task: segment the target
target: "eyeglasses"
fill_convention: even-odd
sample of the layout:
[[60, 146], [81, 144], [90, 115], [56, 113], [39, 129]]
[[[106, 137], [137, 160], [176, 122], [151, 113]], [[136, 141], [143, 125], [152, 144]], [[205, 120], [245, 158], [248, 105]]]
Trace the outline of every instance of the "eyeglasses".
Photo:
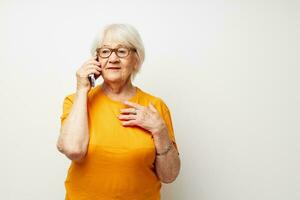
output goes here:
[[105, 47], [101, 47], [103, 48], [99, 48], [96, 50], [98, 55], [102, 58], [107, 58], [113, 53], [111, 52], [115, 52], [116, 54], [119, 58], [123, 58], [127, 57], [130, 53], [132, 51], [136, 51], [136, 49], [135, 48], [123, 47], [119, 47], [114, 49]]

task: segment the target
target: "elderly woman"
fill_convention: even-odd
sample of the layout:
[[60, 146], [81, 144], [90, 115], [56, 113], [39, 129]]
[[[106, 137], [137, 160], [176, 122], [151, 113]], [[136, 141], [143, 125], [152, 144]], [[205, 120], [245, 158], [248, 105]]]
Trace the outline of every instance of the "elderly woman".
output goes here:
[[[110, 200], [114, 199], [131, 200], [160, 200], [161, 183], [172, 183], [179, 174], [180, 166], [180, 161], [173, 130], [170, 112], [163, 100], [144, 91], [132, 84], [133, 78], [139, 70], [144, 60], [144, 49], [142, 41], [136, 29], [129, 25], [123, 24], [113, 24], [105, 27], [102, 33], [92, 49], [93, 57], [85, 62], [78, 70], [76, 74], [77, 80], [77, 87], [76, 92], [65, 97], [63, 105], [63, 113], [61, 117], [61, 129], [57, 144], [57, 149], [72, 161], [65, 181], [66, 195], [65, 199], [76, 200]], [[103, 80], [102, 84], [92, 88], [89, 76], [93, 73], [96, 79], [102, 76]]]

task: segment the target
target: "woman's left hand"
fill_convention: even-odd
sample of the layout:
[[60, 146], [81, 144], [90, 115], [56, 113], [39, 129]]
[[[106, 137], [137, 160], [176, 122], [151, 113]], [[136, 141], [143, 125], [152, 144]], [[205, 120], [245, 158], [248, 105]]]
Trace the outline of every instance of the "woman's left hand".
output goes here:
[[164, 128], [165, 124], [159, 113], [155, 107], [151, 103], [147, 106], [146, 107], [139, 104], [127, 101], [123, 102], [125, 105], [129, 106], [129, 108], [121, 109], [120, 113], [121, 113], [118, 118], [121, 120], [123, 126], [138, 126], [150, 132], [153, 136], [158, 136], [155, 134], [157, 134]]

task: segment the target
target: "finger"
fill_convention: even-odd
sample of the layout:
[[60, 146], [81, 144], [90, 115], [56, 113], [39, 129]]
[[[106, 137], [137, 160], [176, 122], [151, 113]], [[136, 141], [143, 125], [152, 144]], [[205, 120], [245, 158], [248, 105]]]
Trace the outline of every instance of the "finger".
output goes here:
[[100, 66], [101, 64], [101, 63], [95, 60], [91, 60], [87, 62], [86, 65], [95, 65]]
[[99, 70], [94, 69], [90, 69], [86, 71], [86, 76], [90, 75], [88, 74], [93, 74], [100, 75], [101, 72], [97, 71]]
[[153, 112], [157, 112], [157, 110], [150, 101], [149, 107]]
[[126, 105], [130, 106], [137, 109], [142, 109], [145, 107], [141, 105], [133, 102], [126, 101], [122, 102]]
[[96, 51], [91, 57], [90, 60], [96, 60], [98, 57], [98, 55]]
[[94, 74], [99, 75], [102, 73], [97, 70], [92, 68], [87, 70], [81, 71], [80, 71], [76, 73], [78, 77], [82, 77], [85, 78], [89, 76], [87, 75]]
[[135, 115], [120, 115], [117, 117], [121, 120], [134, 120], [138, 117]]
[[136, 120], [131, 120], [127, 121], [122, 121], [122, 125], [125, 126], [133, 126], [137, 125], [137, 124]]
[[94, 61], [99, 62], [99, 59], [97, 53], [96, 53], [90, 60]]
[[91, 64], [100, 65], [100, 62], [99, 62], [95, 59], [93, 57], [91, 58], [85, 62], [84, 61], [83, 66], [90, 65]]
[[95, 75], [95, 80], [97, 80], [101, 75], [101, 73], [97, 75]]
[[136, 109], [134, 108], [125, 108], [127, 109], [122, 109], [121, 108], [120, 113], [125, 114], [126, 113], [131, 114], [132, 113], [136, 113]]
[[96, 65], [90, 65], [86, 66], [86, 69], [95, 69], [99, 71], [102, 71], [102, 68]]

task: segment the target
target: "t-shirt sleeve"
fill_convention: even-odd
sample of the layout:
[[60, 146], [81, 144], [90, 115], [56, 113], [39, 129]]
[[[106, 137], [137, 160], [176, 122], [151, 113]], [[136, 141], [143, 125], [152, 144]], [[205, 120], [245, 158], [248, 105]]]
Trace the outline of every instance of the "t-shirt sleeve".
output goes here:
[[173, 126], [171, 114], [169, 109], [165, 103], [163, 101], [162, 108], [162, 116], [166, 124], [168, 131], [169, 136], [176, 149], [179, 155], [179, 152], [175, 137]]
[[67, 96], [66, 96], [63, 102], [63, 108], [62, 115], [60, 116], [61, 122], [61, 126], [65, 120], [68, 116], [71, 110], [73, 104], [74, 96], [75, 95], [69, 95]]

